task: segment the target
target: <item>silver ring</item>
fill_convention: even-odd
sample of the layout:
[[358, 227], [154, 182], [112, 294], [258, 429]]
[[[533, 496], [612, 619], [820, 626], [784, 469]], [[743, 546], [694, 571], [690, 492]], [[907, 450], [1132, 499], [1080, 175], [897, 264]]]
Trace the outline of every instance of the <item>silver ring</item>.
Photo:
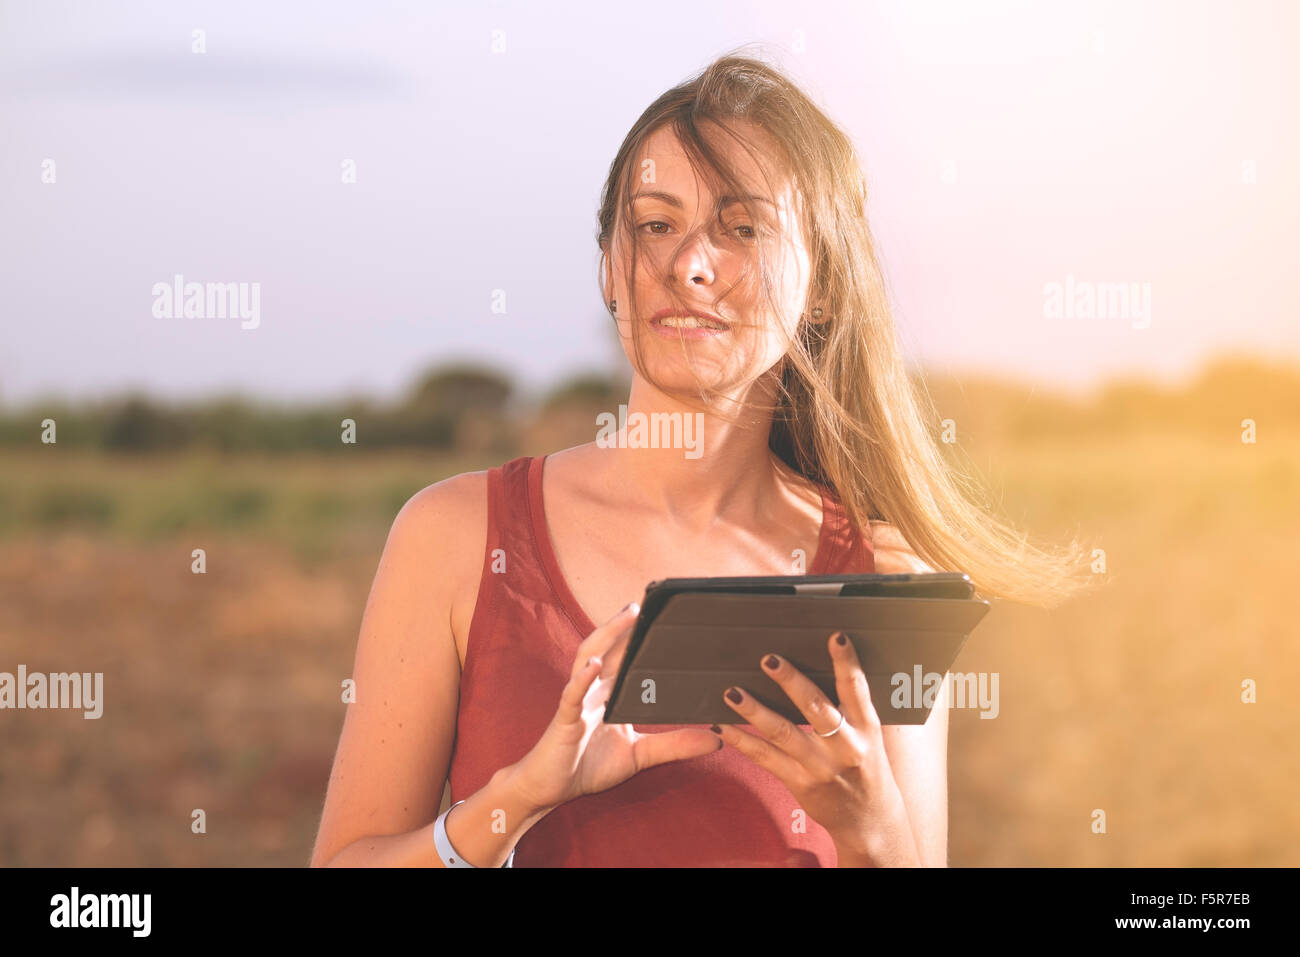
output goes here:
[[841, 712], [839, 721], [835, 728], [829, 732], [824, 733], [818, 732], [819, 736], [826, 738], [834, 735], [839, 732], [844, 723], [845, 719], [843, 712]]

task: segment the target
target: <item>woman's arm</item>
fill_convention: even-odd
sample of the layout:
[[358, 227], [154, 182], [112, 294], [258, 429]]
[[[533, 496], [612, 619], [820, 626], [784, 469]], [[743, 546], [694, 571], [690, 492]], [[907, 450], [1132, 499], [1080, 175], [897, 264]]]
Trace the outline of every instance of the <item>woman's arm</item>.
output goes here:
[[923, 725], [886, 725], [882, 727], [885, 750], [908, 813], [921, 865], [928, 867], [947, 867], [947, 768], [948, 700], [946, 686], [935, 696], [931, 715]]
[[[501, 868], [518, 840], [550, 809], [537, 809], [523, 800], [513, 784], [513, 765], [496, 772], [486, 785], [465, 799], [444, 822], [448, 840], [462, 858], [477, 867]], [[341, 867], [363, 866], [378, 867], [446, 866], [437, 854], [432, 821], [422, 827], [400, 834], [368, 835], [351, 842], [331, 858], [319, 863], [313, 858], [312, 866]], [[493, 822], [504, 812], [503, 830], [494, 831]]]
[[[453, 747], [458, 705], [460, 665], [451, 625], [452, 602], [481, 572], [486, 531], [486, 478], [482, 472], [462, 474], [429, 486], [411, 498], [395, 519], [382, 555], [362, 621], [353, 670], [356, 699], [347, 709], [325, 801], [311, 866], [441, 866], [432, 836], [432, 824], [439, 810]], [[446, 818], [448, 839], [475, 866], [500, 866], [523, 833], [543, 815], [518, 798], [507, 767]], [[493, 833], [491, 816], [496, 809], [506, 810], [506, 833]]]
[[[886, 725], [881, 728], [890, 765], [907, 809], [922, 866], [947, 867], [948, 804], [947, 799], [947, 746], [949, 719], [948, 684], [946, 677], [942, 689], [936, 694], [931, 713], [924, 725]], [[917, 556], [894, 527], [882, 522], [871, 522], [877, 574], [930, 573], [935, 571]]]

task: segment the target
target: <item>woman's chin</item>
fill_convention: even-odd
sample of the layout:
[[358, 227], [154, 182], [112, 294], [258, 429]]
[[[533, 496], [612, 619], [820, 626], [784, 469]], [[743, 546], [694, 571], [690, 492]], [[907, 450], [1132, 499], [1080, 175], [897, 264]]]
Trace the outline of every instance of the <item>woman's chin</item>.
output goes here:
[[693, 355], [689, 361], [684, 357], [678, 356], [646, 355], [644, 365], [650, 381], [665, 391], [677, 390], [696, 395], [700, 388], [715, 389], [723, 384], [722, 363]]

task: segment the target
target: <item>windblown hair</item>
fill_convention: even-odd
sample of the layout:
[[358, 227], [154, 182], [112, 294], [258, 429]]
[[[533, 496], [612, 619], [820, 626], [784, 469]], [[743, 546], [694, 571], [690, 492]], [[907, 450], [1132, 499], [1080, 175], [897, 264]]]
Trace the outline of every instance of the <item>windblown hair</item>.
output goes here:
[[[894, 525], [916, 554], [934, 569], [967, 572], [980, 595], [1050, 607], [1098, 580], [1088, 572], [1086, 549], [1075, 541], [1062, 550], [1044, 551], [968, 496], [978, 497], [978, 485], [945, 461], [936, 438], [940, 421], [929, 393], [905, 368], [866, 213], [866, 181], [851, 140], [775, 66], [733, 52], [714, 61], [696, 77], [664, 93], [647, 108], [628, 133], [610, 167], [598, 215], [601, 274], [606, 274], [614, 231], [620, 227], [619, 248], [629, 251], [626, 276], [635, 276], [639, 231], [633, 226], [632, 193], [643, 173], [629, 168], [652, 133], [671, 125], [697, 176], [719, 195], [744, 196], [735, 172], [701, 132], [734, 137], [767, 175], [770, 169], [794, 186], [811, 268], [808, 298], [789, 350], [772, 375], [780, 378], [768, 443], [774, 453], [796, 472], [835, 491], [858, 530], [878, 520]], [[778, 316], [772, 268], [760, 242], [755, 248], [763, 295]], [[755, 145], [730, 120], [755, 125], [777, 146]], [[655, 386], [642, 360], [640, 321], [631, 323], [638, 369]], [[771, 213], [746, 200], [750, 223], [771, 223]], [[633, 301], [619, 304], [619, 317], [639, 315]], [[663, 293], [676, 298], [673, 283], [667, 283]], [[823, 311], [817, 322], [809, 316], [817, 306]]]

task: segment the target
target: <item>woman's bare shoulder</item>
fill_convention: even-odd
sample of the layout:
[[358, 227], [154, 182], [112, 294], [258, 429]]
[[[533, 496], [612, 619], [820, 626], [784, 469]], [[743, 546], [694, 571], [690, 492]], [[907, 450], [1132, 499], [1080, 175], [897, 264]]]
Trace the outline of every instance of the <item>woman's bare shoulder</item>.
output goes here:
[[455, 601], [463, 596], [466, 588], [476, 585], [483, 558], [483, 546], [487, 533], [487, 469], [456, 474], [424, 487], [409, 498], [394, 519], [387, 549], [403, 562], [414, 562], [427, 571], [431, 587], [445, 586], [448, 600]]
[[410, 497], [399, 512], [395, 522], [410, 526], [420, 526], [456, 524], [457, 519], [471, 519], [477, 513], [486, 514], [487, 470], [458, 473], [426, 486]]

